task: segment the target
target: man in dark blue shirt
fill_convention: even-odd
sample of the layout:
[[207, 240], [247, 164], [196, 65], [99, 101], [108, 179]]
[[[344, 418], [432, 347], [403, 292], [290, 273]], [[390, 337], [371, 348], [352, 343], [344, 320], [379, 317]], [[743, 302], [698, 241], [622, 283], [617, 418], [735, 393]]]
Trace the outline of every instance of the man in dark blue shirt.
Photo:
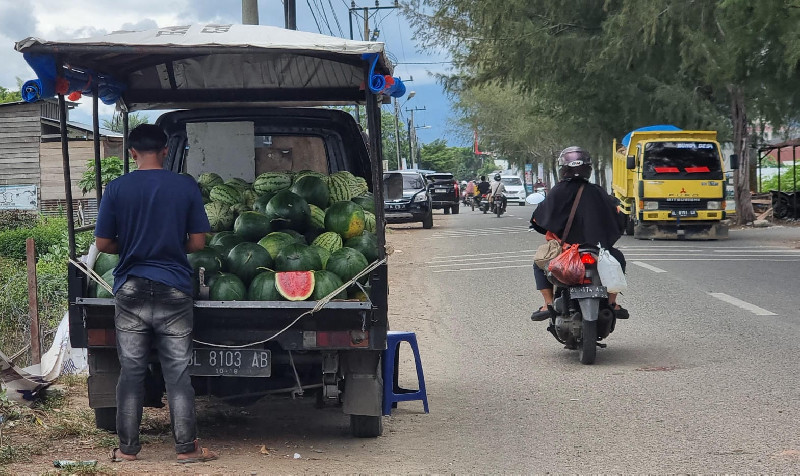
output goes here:
[[115, 319], [117, 346], [121, 368], [116, 391], [117, 415], [117, 431], [121, 446], [111, 452], [112, 461], [134, 460], [141, 449], [139, 438], [148, 355], [152, 347], [157, 350], [165, 381], [178, 462], [208, 461], [218, 456], [197, 443], [193, 388], [188, 371], [192, 351], [193, 303], [192, 269], [185, 255], [205, 247], [205, 234], [210, 228], [198, 186], [192, 178], [163, 169], [167, 138], [158, 126], [146, 124], [136, 127], [129, 135], [130, 152], [137, 165], [137, 170], [111, 181], [106, 188], [99, 211], [95, 231], [97, 249], [107, 253], [119, 254], [120, 260], [114, 271]]

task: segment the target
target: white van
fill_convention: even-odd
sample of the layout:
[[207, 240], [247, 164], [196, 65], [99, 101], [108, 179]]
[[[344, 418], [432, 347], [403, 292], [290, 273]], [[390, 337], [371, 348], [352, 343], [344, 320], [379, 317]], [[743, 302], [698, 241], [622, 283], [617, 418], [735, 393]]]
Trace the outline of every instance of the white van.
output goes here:
[[525, 185], [519, 176], [513, 175], [501, 175], [501, 181], [504, 185], [505, 189], [505, 193], [508, 203], [517, 203], [521, 206], [525, 206], [527, 193]]

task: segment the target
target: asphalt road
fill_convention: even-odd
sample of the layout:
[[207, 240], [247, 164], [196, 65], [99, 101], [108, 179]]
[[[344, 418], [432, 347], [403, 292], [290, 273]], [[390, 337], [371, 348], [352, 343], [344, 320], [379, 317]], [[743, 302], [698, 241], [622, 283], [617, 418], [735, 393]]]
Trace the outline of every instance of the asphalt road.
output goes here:
[[[376, 439], [352, 439], [346, 417], [339, 408], [314, 409], [314, 397], [269, 399], [241, 409], [207, 397], [199, 400], [198, 418], [202, 443], [220, 453], [220, 460], [188, 467], [175, 464], [167, 410], [145, 409], [146, 444], [137, 463], [117, 463], [114, 469], [129, 474], [204, 474], [349, 473], [383, 474], [696, 473], [800, 473], [800, 397], [798, 377], [800, 318], [796, 271], [800, 265], [800, 227], [733, 230], [729, 240], [714, 242], [645, 241], [623, 237], [618, 244], [627, 257], [629, 289], [620, 299], [632, 318], [619, 323], [591, 367], [579, 364], [577, 352], [566, 350], [546, 332], [546, 323], [529, 321], [530, 312], [542, 302], [533, 284], [532, 255], [544, 237], [527, 231], [527, 221], [534, 207], [509, 206], [509, 213], [500, 218], [463, 209], [460, 215], [435, 214], [433, 230], [423, 230], [419, 224], [390, 226], [386, 238], [395, 251], [389, 262], [391, 329], [416, 331], [423, 363], [431, 413], [425, 415], [420, 401], [402, 402], [384, 422], [384, 435]], [[39, 474], [52, 468], [53, 459], [105, 460], [103, 448], [88, 447], [78, 437], [9, 470], [13, 474]], [[416, 386], [412, 355], [405, 347], [401, 356], [401, 385]], [[85, 398], [71, 402], [71, 407], [86, 411]]]
[[[433, 413], [424, 417], [442, 423], [419, 437], [433, 449], [438, 438], [450, 438], [449, 448], [427, 458], [429, 464], [414, 468], [426, 471], [542, 473], [634, 472], [793, 473], [800, 471], [800, 443], [798, 373], [800, 318], [796, 273], [800, 263], [800, 228], [780, 228], [732, 230], [730, 240], [709, 242], [641, 241], [625, 236], [617, 243], [627, 257], [629, 290], [619, 299], [633, 317], [619, 322], [605, 349], [599, 349], [596, 366], [581, 366], [575, 352], [565, 350], [546, 331], [545, 322], [533, 323], [527, 317], [542, 302], [532, 283], [531, 256], [544, 237], [526, 230], [532, 207], [509, 206], [509, 213], [500, 218], [466, 210], [458, 215], [436, 215], [433, 230], [396, 230], [405, 240], [404, 256], [411, 254], [418, 284], [406, 289], [398, 282], [391, 290], [393, 303], [400, 293], [422, 291], [432, 306], [417, 320]], [[402, 420], [406, 414], [399, 412], [392, 419]]]

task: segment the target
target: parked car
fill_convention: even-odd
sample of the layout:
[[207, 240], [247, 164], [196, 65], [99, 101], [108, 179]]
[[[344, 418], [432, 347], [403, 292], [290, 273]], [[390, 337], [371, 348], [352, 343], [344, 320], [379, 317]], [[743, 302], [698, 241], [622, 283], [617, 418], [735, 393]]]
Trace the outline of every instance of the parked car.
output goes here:
[[430, 229], [433, 225], [433, 219], [431, 199], [424, 176], [417, 171], [387, 171], [383, 176], [384, 186], [384, 204], [385, 218], [387, 223], [421, 222], [424, 229]]
[[526, 204], [527, 191], [525, 186], [519, 176], [513, 175], [502, 175], [501, 180], [505, 188], [505, 194], [508, 203], [517, 203], [521, 206], [525, 206]]
[[434, 209], [444, 209], [444, 213], [448, 214], [452, 211], [453, 214], [459, 214], [460, 195], [458, 182], [454, 178], [453, 174], [449, 173], [432, 173], [425, 176], [429, 183], [428, 188], [432, 203]]

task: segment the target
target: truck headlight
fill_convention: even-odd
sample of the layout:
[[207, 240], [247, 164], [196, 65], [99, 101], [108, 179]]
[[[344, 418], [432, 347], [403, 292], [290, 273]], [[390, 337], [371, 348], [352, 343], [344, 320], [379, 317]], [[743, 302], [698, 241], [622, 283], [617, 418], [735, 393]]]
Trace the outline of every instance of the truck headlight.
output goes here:
[[659, 206], [658, 202], [656, 201], [644, 201], [643, 204], [643, 210], [658, 210]]
[[427, 200], [427, 196], [426, 193], [422, 192], [423, 193], [419, 193], [414, 196], [414, 202], [422, 202]]
[[708, 201], [707, 204], [707, 209], [712, 210], [721, 210], [722, 208], [722, 202], [720, 201]]

